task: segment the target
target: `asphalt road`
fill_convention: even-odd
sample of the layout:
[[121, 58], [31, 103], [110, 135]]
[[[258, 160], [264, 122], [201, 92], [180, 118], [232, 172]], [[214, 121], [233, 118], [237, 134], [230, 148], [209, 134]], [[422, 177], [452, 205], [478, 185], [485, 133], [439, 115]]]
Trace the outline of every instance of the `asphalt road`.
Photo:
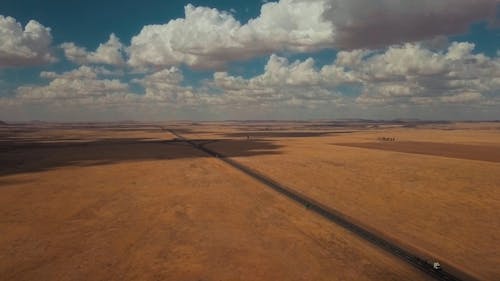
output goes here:
[[436, 280], [456, 281], [465, 280], [477, 280], [456, 268], [448, 268], [444, 266], [439, 270], [434, 269], [433, 264], [434, 261], [428, 260], [393, 242], [370, 230], [349, 218], [350, 217], [320, 203], [309, 197], [279, 183], [256, 171], [220, 154], [184, 137], [173, 130], [167, 129], [165, 130], [174, 135], [179, 139], [189, 144], [195, 148], [215, 157], [276, 191], [299, 204], [304, 205], [308, 210], [316, 213], [322, 216], [328, 220], [348, 230], [352, 233], [393, 255], [403, 261], [424, 272]]

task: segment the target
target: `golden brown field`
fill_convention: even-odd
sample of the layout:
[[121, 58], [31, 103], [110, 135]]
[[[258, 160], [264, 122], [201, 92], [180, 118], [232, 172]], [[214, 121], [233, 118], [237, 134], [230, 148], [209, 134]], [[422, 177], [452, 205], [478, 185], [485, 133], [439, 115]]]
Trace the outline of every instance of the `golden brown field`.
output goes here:
[[[429, 276], [335, 224], [270, 189], [247, 175], [177, 139], [164, 129], [169, 129], [239, 162], [352, 218], [366, 226], [420, 253], [457, 268], [481, 280], [497, 280], [500, 275], [500, 191], [500, 123], [439, 123], [423, 124], [319, 121], [315, 122], [237, 122], [141, 124], [48, 124], [0, 126], [0, 280], [430, 280]], [[386, 142], [380, 138], [395, 138]]]

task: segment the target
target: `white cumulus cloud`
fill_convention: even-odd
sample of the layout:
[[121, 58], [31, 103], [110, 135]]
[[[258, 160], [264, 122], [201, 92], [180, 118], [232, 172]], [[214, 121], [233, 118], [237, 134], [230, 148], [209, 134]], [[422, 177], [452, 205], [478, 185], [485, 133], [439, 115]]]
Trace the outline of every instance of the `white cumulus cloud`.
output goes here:
[[267, 64], [264, 69], [264, 73], [249, 79], [232, 76], [225, 72], [215, 72], [214, 77], [213, 86], [223, 90], [224, 94], [220, 98], [227, 103], [266, 106], [293, 105], [295, 106], [314, 107], [318, 104], [326, 104], [340, 101], [340, 94], [334, 89], [338, 86], [344, 83], [354, 83], [356, 78], [334, 65], [326, 66], [320, 69], [315, 68], [315, 61], [311, 58], [301, 61], [290, 62], [286, 58], [275, 55], [271, 55]]
[[345, 86], [358, 89], [359, 95], [351, 102], [362, 105], [399, 105], [448, 104], [485, 104], [497, 99], [500, 94], [500, 59], [496, 57], [488, 57], [483, 54], [473, 54], [474, 44], [463, 42], [453, 42], [446, 51], [433, 51], [418, 43], [411, 43], [393, 46], [378, 52], [359, 50], [338, 52], [336, 61], [332, 64], [317, 68], [313, 59], [291, 62], [282, 57], [271, 55], [263, 74], [247, 79], [222, 72], [214, 73], [214, 87], [224, 90], [224, 98], [228, 101], [252, 102], [259, 104], [270, 102], [285, 103], [291, 100], [316, 103], [321, 101], [340, 102], [344, 103], [346, 99], [338, 99], [338, 93], [343, 91], [347, 95]]
[[18, 88], [16, 98], [27, 101], [39, 101], [44, 102], [52, 100], [81, 99], [96, 97], [103, 97], [118, 94], [125, 94], [129, 92], [128, 84], [122, 82], [117, 79], [103, 79], [99, 78], [99, 70], [86, 66], [81, 66], [80, 68], [61, 74], [50, 72], [41, 72], [40, 77], [52, 80], [49, 84], [44, 86], [22, 86]]
[[30, 20], [24, 27], [13, 18], [0, 15], [0, 67], [30, 66], [55, 62], [57, 60], [51, 51], [52, 38], [51, 29], [42, 25], [34, 20]]
[[133, 82], [142, 85], [145, 90], [144, 100], [158, 102], [166, 104], [181, 106], [193, 103], [193, 99], [196, 99], [194, 91], [191, 87], [185, 87], [180, 84], [184, 78], [182, 73], [177, 67], [172, 67], [168, 69], [164, 69], [154, 73], [147, 75], [143, 78], [134, 80]]
[[[72, 71], [62, 73], [42, 72], [39, 76], [49, 80], [48, 84], [39, 86], [25, 86], [17, 88], [15, 97], [0, 99], [0, 105], [6, 107], [34, 103], [49, 106], [55, 105], [105, 109], [110, 107], [129, 110], [142, 109], [175, 112], [210, 112], [224, 119], [225, 114], [237, 114], [244, 113], [250, 118], [262, 115], [295, 117], [294, 112], [302, 112], [308, 116], [326, 116], [338, 110], [366, 116], [378, 110], [400, 108], [417, 111], [429, 108], [439, 108], [438, 112], [445, 112], [441, 116], [450, 117], [443, 108], [487, 112], [489, 116], [499, 116], [495, 112], [500, 101], [500, 57], [490, 57], [474, 51], [474, 44], [466, 42], [452, 42], [446, 50], [433, 50], [420, 43], [410, 43], [392, 46], [384, 50], [376, 51], [356, 50], [339, 52], [334, 62], [321, 67], [311, 58], [293, 61], [279, 55], [271, 55], [261, 74], [248, 78], [224, 72], [215, 72], [212, 79], [206, 80], [198, 87], [185, 85], [183, 72], [177, 67], [164, 68], [151, 73], [142, 74], [128, 83], [108, 78], [121, 75], [102, 67], [82, 66]], [[144, 92], [132, 93], [129, 83], [142, 86]]]
[[474, 44], [463, 42], [453, 42], [446, 52], [434, 51], [425, 48], [420, 44], [407, 44], [390, 47], [384, 52], [364, 58], [360, 64], [353, 68], [353, 74], [359, 77], [363, 82], [365, 92], [358, 98], [358, 102], [369, 103], [389, 103], [414, 102], [418, 104], [427, 104], [431, 102], [453, 103], [485, 101], [494, 98], [500, 94], [500, 59], [496, 57], [488, 57], [483, 54], [473, 54]]
[[426, 40], [431, 44], [443, 44], [443, 36], [465, 32], [472, 23], [483, 20], [495, 20], [497, 0], [447, 0], [435, 1], [429, 0], [415, 1], [381, 0], [281, 0], [277, 2], [262, 3], [260, 15], [244, 24], [235, 19], [233, 14], [215, 9], [190, 5], [185, 6], [185, 17], [169, 21], [168, 23], [144, 26], [140, 33], [133, 37], [128, 51], [130, 64], [135, 67], [167, 67], [184, 64], [194, 68], [211, 69], [222, 69], [229, 61], [244, 60], [257, 56], [287, 51], [296, 52], [311, 52], [326, 48], [339, 49], [381, 48], [396, 44]]
[[62, 48], [67, 59], [78, 64], [96, 64], [119, 65], [123, 65], [124, 63], [123, 53], [124, 47], [123, 45], [115, 34], [111, 34], [108, 41], [106, 43], [100, 44], [96, 50], [92, 52], [87, 51], [85, 48], [78, 46], [71, 42], [61, 44], [61, 48]]
[[322, 20], [323, 2], [315, 2], [309, 3], [290, 0], [282, 0], [277, 3], [265, 3], [261, 9], [261, 15], [245, 24], [242, 24], [234, 18], [232, 14], [214, 9], [189, 5], [185, 6], [185, 18], [173, 20], [165, 24], [145, 26], [138, 35], [134, 37], [128, 50], [130, 56], [129, 63], [136, 67], [159, 66], [169, 66], [181, 64], [185, 64], [195, 68], [221, 68], [229, 61], [246, 59], [259, 55], [288, 50], [293, 51], [313, 51], [327, 46], [332, 43], [332, 29], [330, 24]]

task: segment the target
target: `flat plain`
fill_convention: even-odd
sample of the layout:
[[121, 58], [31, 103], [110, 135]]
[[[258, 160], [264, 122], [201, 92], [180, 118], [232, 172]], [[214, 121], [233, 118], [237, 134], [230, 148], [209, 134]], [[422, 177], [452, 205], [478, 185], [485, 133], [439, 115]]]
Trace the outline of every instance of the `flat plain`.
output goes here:
[[493, 122], [482, 123], [337, 121], [270, 122], [215, 122], [43, 124], [4, 125], [0, 127], [0, 280], [364, 280], [430, 280], [428, 276], [397, 258], [285, 197], [245, 174], [189, 145], [167, 131], [171, 130], [328, 206], [400, 244], [448, 265], [455, 267], [480, 280], [496, 280], [500, 274], [500, 202], [500, 124]]

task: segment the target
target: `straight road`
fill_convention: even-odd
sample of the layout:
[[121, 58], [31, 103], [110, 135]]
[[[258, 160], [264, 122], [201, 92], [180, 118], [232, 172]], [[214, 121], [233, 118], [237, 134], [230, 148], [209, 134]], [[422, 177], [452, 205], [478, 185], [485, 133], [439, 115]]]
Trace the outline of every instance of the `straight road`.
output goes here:
[[450, 281], [471, 280], [478, 280], [457, 268], [450, 267], [444, 267], [436, 270], [433, 265], [434, 261], [426, 259], [419, 255], [393, 242], [379, 234], [364, 227], [350, 217], [322, 204], [311, 198], [279, 183], [256, 171], [218, 153], [205, 147], [204, 146], [186, 138], [170, 129], [164, 129], [179, 139], [189, 144], [195, 148], [221, 160], [234, 168], [239, 170], [249, 176], [296, 202], [307, 207], [307, 209], [320, 215], [332, 222], [348, 230], [359, 237], [367, 241], [388, 252], [416, 268], [424, 272], [436, 280]]

